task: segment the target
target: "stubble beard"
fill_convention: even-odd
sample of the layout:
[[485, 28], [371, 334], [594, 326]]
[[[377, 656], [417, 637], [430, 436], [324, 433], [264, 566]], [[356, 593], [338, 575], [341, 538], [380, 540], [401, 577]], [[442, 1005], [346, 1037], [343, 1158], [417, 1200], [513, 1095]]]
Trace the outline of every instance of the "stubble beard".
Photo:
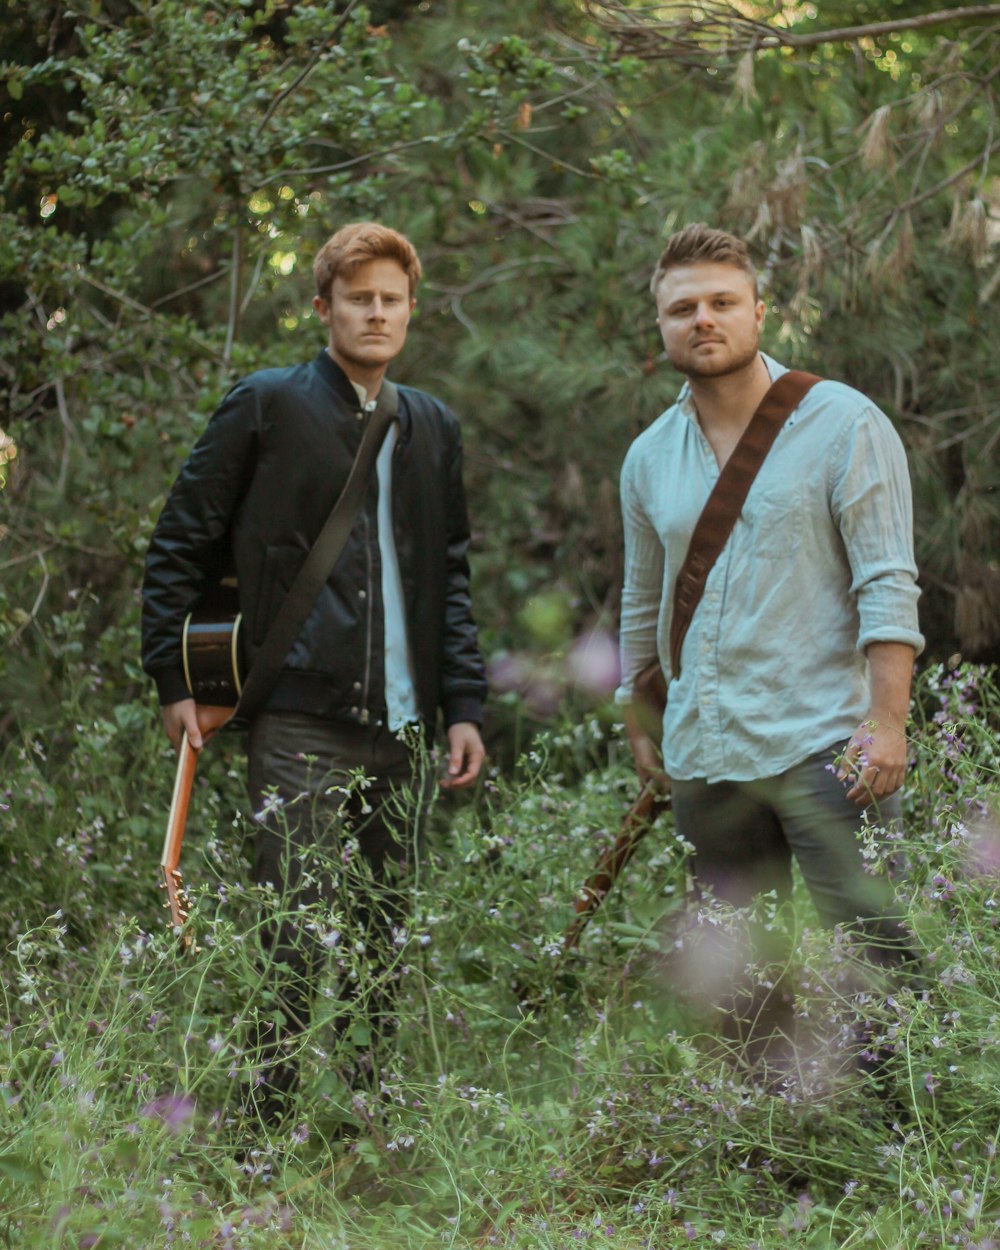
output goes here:
[[707, 361], [703, 364], [699, 363], [696, 354], [688, 348], [670, 362], [688, 379], [706, 380], [726, 377], [745, 370], [754, 364], [759, 354], [759, 343], [756, 338], [753, 343], [749, 345], [737, 355], [717, 362]]

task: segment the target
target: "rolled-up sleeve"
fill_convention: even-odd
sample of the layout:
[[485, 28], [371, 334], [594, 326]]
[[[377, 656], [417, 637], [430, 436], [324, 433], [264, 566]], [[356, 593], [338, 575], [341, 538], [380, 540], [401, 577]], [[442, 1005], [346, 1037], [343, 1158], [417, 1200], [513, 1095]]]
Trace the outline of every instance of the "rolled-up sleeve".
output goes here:
[[831, 508], [844, 543], [852, 575], [851, 590], [856, 600], [860, 622], [857, 646], [862, 651], [872, 642], [898, 642], [912, 645], [918, 654], [925, 643], [918, 626], [917, 603], [919, 598], [913, 549], [913, 523], [910, 481], [903, 444], [886, 416], [872, 404], [859, 408], [855, 418], [842, 431], [831, 464]]

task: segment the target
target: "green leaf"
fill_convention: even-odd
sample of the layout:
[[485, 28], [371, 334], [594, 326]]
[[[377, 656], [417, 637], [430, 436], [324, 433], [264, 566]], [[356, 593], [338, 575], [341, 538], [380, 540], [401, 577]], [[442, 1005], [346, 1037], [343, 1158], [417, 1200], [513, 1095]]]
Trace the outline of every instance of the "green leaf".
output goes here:
[[38, 1166], [25, 1155], [10, 1153], [0, 1156], [0, 1173], [18, 1183], [33, 1186], [40, 1186], [45, 1179], [45, 1175]]

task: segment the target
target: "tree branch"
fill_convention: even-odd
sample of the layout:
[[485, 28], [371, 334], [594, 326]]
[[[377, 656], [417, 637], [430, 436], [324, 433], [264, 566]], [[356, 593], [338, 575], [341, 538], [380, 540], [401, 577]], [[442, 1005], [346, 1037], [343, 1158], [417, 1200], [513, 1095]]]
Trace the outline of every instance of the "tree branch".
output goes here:
[[223, 350], [223, 363], [228, 367], [231, 361], [232, 350], [240, 328], [242, 308], [243, 231], [242, 225], [238, 222], [234, 225], [230, 270], [229, 310], [225, 343]]
[[720, 54], [740, 55], [778, 47], [800, 49], [835, 42], [852, 42], [908, 30], [922, 29], [949, 23], [965, 24], [992, 19], [1000, 23], [1000, 5], [995, 3], [966, 6], [868, 24], [802, 33], [758, 21], [741, 14], [725, 3], [703, 2], [696, 17], [687, 6], [676, 17], [658, 18], [655, 10], [634, 10], [617, 0], [588, 0], [595, 19], [611, 35], [630, 47], [634, 54], [649, 60], [669, 56], [701, 62], [709, 56], [715, 61]]
[[787, 34], [779, 30], [774, 31], [775, 41], [785, 46], [798, 47], [814, 46], [824, 42], [851, 41], [902, 31], [918, 29], [952, 22], [967, 23], [991, 18], [1000, 23], [1000, 4], [989, 4], [968, 6], [861, 26], [848, 27], [799, 35]]
[[288, 87], [274, 98], [258, 125], [256, 131], [256, 137], [262, 133], [281, 104], [298, 89], [311, 73], [327, 49], [335, 44], [360, 0], [350, 0], [344, 12], [340, 17], [330, 34], [315, 50], [307, 63]]
[[988, 147], [965, 165], [933, 186], [921, 192], [897, 207], [894, 211], [894, 220], [904, 213], [910, 210], [946, 189], [976, 169], [977, 166], [985, 165], [993, 154], [1000, 150], [1000, 139], [993, 141]]

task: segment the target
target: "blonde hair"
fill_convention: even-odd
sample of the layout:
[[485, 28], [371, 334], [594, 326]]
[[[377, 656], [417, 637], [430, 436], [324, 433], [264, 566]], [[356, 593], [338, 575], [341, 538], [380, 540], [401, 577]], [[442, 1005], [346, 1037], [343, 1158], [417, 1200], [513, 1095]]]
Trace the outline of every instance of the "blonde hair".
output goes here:
[[408, 277], [410, 294], [413, 298], [422, 273], [422, 267], [415, 248], [404, 235], [379, 223], [367, 221], [347, 224], [335, 233], [324, 243], [315, 256], [313, 270], [317, 295], [324, 300], [329, 299], [333, 283], [338, 276], [349, 274], [360, 265], [376, 259], [391, 259], [399, 264]]
[[743, 269], [753, 284], [754, 300], [758, 298], [757, 274], [745, 242], [739, 238], [722, 230], [709, 227], [704, 223], [694, 223], [669, 237], [659, 258], [650, 283], [650, 290], [655, 296], [659, 283], [671, 268], [700, 263], [725, 263]]

